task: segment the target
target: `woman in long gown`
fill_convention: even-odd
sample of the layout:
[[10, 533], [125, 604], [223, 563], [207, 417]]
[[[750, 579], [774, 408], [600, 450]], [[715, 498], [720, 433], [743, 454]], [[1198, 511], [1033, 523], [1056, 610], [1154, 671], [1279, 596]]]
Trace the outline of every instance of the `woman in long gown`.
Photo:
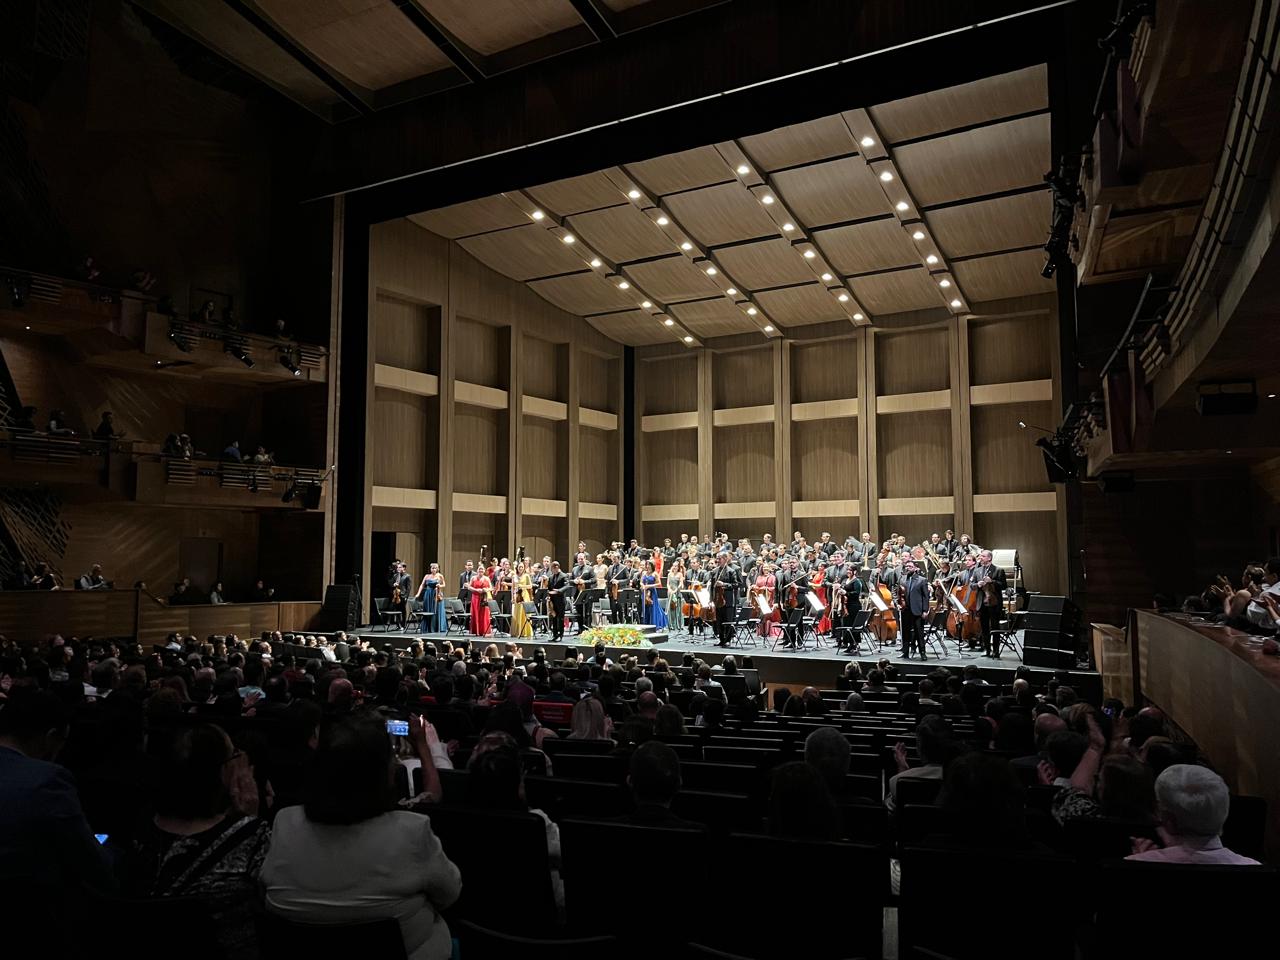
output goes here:
[[826, 563], [819, 561], [818, 566], [818, 572], [810, 579], [810, 586], [812, 590], [818, 597], [824, 608], [824, 611], [815, 628], [818, 635], [828, 634], [831, 630], [831, 621], [829, 616], [828, 591], [826, 583]]
[[685, 575], [683, 561], [678, 555], [673, 562], [667, 576], [668, 601], [669, 623], [675, 632], [684, 632], [684, 620], [680, 595], [685, 586]]
[[521, 638], [532, 637], [533, 633], [531, 624], [524, 608], [524, 602], [533, 601], [532, 579], [523, 562], [519, 562], [516, 567], [513, 581], [512, 620], [512, 636]]
[[[772, 564], [766, 563], [761, 565], [760, 572], [755, 581], [754, 593], [757, 597], [763, 595], [769, 602], [772, 608], [771, 613], [767, 616], [762, 615], [757, 627], [757, 634], [765, 638], [770, 636], [774, 624], [780, 620], [780, 613], [776, 593], [777, 583]], [[756, 601], [754, 605], [757, 612], [761, 609]]]
[[443, 602], [444, 580], [437, 563], [432, 563], [429, 568], [429, 572], [423, 576], [416, 598], [423, 604], [423, 626], [431, 632], [448, 633], [445, 605]]
[[641, 585], [644, 601], [644, 622], [660, 628], [667, 628], [667, 617], [657, 594], [660, 581], [655, 571], [654, 563], [650, 560], [645, 562], [645, 572], [641, 579]]
[[492, 580], [481, 570], [472, 579], [470, 584], [471, 608], [471, 620], [470, 625], [472, 634], [479, 637], [487, 636], [490, 631], [490, 611], [487, 604], [492, 595]]

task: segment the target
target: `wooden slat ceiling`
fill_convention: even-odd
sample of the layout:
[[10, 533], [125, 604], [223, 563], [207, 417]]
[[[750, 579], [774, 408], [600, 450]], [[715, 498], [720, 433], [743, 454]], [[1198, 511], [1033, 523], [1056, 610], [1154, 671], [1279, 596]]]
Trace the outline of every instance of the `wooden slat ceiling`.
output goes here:
[[935, 310], [941, 318], [981, 307], [987, 301], [1051, 291], [1054, 285], [1040, 276], [1051, 202], [1041, 178], [1050, 165], [1045, 70], [1039, 67], [753, 135], [416, 215], [415, 223], [458, 242], [490, 266], [530, 287], [560, 308], [585, 317], [606, 335], [632, 346], [739, 334], [784, 335], [789, 328], [834, 321], [893, 323], [894, 314]]
[[725, 0], [632, 0], [590, 8], [575, 0], [236, 0], [134, 0], [138, 6], [218, 53], [250, 74], [325, 119], [343, 121], [412, 99], [488, 78], [710, 6]]

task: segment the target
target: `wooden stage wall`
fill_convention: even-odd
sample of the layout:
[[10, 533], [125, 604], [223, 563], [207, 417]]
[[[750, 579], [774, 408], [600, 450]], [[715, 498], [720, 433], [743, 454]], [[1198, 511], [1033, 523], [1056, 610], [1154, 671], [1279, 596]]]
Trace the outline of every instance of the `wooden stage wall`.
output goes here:
[[1065, 499], [1047, 480], [1034, 431], [1020, 429], [1017, 422], [1055, 426], [1060, 404], [1056, 303], [1048, 296], [975, 304], [973, 316], [938, 320], [935, 313], [883, 317], [871, 328], [830, 323], [790, 329], [792, 340], [763, 343], [755, 336], [720, 338], [696, 353], [673, 344], [636, 349], [637, 500], [632, 521], [644, 541], [717, 531], [758, 540], [765, 531], [787, 539], [798, 529], [812, 541], [824, 530], [839, 538], [868, 531], [881, 540], [898, 531], [914, 542], [950, 527], [986, 546], [1018, 548], [1028, 590], [1066, 592]]

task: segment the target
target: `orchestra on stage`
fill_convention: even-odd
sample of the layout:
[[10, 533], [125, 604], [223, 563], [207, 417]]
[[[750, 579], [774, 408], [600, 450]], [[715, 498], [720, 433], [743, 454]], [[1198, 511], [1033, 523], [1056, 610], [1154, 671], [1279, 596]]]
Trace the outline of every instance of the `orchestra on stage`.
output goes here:
[[459, 626], [478, 638], [496, 632], [528, 638], [542, 625], [553, 641], [563, 639], [567, 625], [579, 631], [606, 624], [634, 624], [692, 638], [704, 637], [725, 648], [748, 626], [757, 639], [780, 649], [801, 649], [807, 642], [855, 652], [864, 644], [900, 644], [902, 657], [925, 656], [926, 639], [943, 634], [960, 648], [999, 657], [999, 623], [1018, 602], [1016, 550], [998, 564], [990, 551], [948, 530], [913, 545], [896, 533], [878, 544], [869, 532], [837, 542], [826, 532], [812, 545], [797, 531], [785, 546], [766, 533], [757, 547], [746, 537], [733, 544], [726, 534], [681, 537], [653, 547], [618, 542], [593, 555], [582, 541], [568, 570], [548, 555], [533, 561], [520, 546], [515, 561], [491, 556], [488, 546], [458, 574], [455, 594], [446, 597], [446, 577], [433, 562], [414, 592], [408, 569], [397, 559], [388, 578], [391, 594], [386, 607], [406, 627], [411, 621], [427, 632], [448, 633], [451, 602]]

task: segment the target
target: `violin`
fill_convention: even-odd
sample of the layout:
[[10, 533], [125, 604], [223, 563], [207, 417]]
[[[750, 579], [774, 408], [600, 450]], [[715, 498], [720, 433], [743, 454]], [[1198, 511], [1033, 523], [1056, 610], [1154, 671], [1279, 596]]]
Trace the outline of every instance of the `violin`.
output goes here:
[[404, 603], [400, 585], [397, 583], [393, 588], [390, 602], [392, 606], [400, 606]]

